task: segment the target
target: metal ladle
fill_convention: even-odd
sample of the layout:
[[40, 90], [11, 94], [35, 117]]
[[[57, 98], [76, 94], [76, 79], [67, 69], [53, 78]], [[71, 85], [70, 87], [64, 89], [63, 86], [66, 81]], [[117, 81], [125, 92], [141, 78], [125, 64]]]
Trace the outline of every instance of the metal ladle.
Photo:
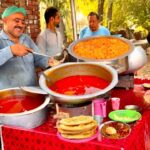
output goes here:
[[58, 53], [54, 56], [50, 56], [46, 54], [43, 54], [38, 52], [32, 51], [33, 54], [46, 57], [50, 58], [54, 58], [54, 59], [59, 61], [63, 59], [64, 57], [64, 53], [62, 52], [63, 53]]

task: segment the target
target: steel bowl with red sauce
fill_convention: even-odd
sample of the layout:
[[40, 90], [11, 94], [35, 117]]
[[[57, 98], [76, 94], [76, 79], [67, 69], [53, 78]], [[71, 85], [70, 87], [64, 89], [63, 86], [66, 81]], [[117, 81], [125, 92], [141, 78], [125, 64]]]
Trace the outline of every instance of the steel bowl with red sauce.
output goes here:
[[128, 124], [120, 122], [114, 121], [110, 121], [103, 123], [100, 127], [100, 131], [103, 137], [109, 138], [112, 139], [120, 139], [125, 138], [130, 134], [131, 130], [130, 126]]
[[100, 64], [88, 62], [82, 62], [78, 63], [65, 63], [51, 68], [45, 71], [44, 72], [44, 73], [51, 82], [50, 82], [42, 75], [40, 76], [39, 83], [41, 88], [46, 92], [50, 94], [52, 100], [53, 100], [59, 103], [74, 104], [84, 103], [85, 102], [90, 101], [97, 97], [103, 97], [107, 95], [111, 90], [118, 82], [118, 75], [116, 70], [109, 66], [104, 64]]
[[18, 95], [14, 96], [9, 96], [4, 98], [0, 98], [0, 113], [9, 113], [7, 114], [14, 113], [19, 113], [32, 110], [33, 109], [34, 109], [39, 106], [44, 102], [44, 99], [42, 99], [34, 97], [27, 95]]
[[47, 116], [47, 110], [48, 110], [47, 106], [50, 100], [51, 99], [47, 98], [45, 97], [47, 96], [40, 94], [29, 93], [24, 91], [19, 88], [15, 87], [17, 88], [12, 88], [8, 89], [0, 90], [0, 124], [2, 124], [16, 126], [27, 128], [33, 128], [38, 126], [42, 124], [46, 120]]
[[99, 91], [105, 88], [109, 85], [110, 82], [99, 77], [88, 75], [76, 75], [72, 76], [66, 77], [55, 82], [54, 85], [49, 86], [50, 89], [58, 93], [68, 95], [82, 95], [91, 94]]

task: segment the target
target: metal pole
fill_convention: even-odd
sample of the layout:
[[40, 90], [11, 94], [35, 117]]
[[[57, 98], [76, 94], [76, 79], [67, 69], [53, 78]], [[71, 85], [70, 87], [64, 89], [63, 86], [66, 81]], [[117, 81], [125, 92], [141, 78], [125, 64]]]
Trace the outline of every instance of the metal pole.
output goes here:
[[77, 30], [76, 17], [75, 7], [75, 3], [74, 0], [70, 0], [71, 8], [72, 24], [73, 30], [73, 34], [74, 40], [77, 40]]

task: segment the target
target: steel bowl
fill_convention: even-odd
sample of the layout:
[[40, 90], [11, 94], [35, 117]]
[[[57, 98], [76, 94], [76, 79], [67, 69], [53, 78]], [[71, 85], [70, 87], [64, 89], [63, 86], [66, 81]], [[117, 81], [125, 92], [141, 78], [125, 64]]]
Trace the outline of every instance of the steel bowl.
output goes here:
[[39, 94], [35, 94], [26, 92], [17, 87], [16, 88], [12, 88], [1, 90], [0, 91], [0, 100], [4, 98], [16, 96], [28, 96], [38, 99], [44, 100], [42, 104], [35, 108], [31, 110], [18, 113], [0, 113], [0, 124], [7, 125], [16, 126], [26, 128], [34, 128], [42, 124], [46, 121], [48, 114], [48, 108], [47, 106], [50, 100], [50, 98], [45, 96], [46, 95]]
[[[41, 74], [39, 81], [40, 87], [49, 94], [50, 94], [52, 100], [59, 103], [74, 104], [85, 103], [83, 102], [89, 101], [97, 97], [103, 97], [109, 93], [111, 89], [115, 87], [115, 86], [118, 82], [118, 76], [117, 71], [113, 68], [107, 65], [103, 64], [94, 63], [86, 62], [81, 62], [77, 63], [65, 63], [49, 69], [45, 71], [44, 70], [44, 74], [52, 81], [50, 82], [48, 82], [44, 76], [44, 75]], [[99, 77], [106, 80], [110, 82], [110, 83], [106, 88], [94, 93], [90, 94], [83, 95], [77, 96], [71, 96], [57, 93], [50, 89], [49, 86], [56, 82], [58, 80], [62, 79], [66, 77], [72, 76], [73, 75], [93, 75]]]
[[[130, 125], [129, 125], [125, 123], [114, 121], [106, 121], [108, 122], [104, 122], [104, 123], [100, 125], [100, 132], [102, 136], [102, 137], [112, 139], [123, 139], [127, 137], [131, 132], [131, 128]], [[107, 133], [105, 128], [108, 127], [106, 128], [111, 127], [113, 127], [116, 131], [120, 130], [122, 134], [121, 133], [120, 135], [117, 131], [117, 135], [119, 134], [120, 136], [119, 137], [114, 135], [116, 134], [116, 133], [112, 134], [109, 134]], [[118, 125], [115, 129], [111, 124], [113, 123], [117, 125], [118, 123]], [[123, 130], [122, 129], [123, 126], [127, 128], [126, 129], [125, 131]], [[123, 135], [124, 132], [125, 135]]]
[[128, 58], [128, 62], [129, 66], [127, 71], [124, 73], [127, 74], [132, 73], [136, 71], [142, 67], [146, 64], [148, 60], [145, 50], [140, 46], [136, 46], [133, 51], [129, 54]]
[[141, 107], [140, 107], [137, 105], [127, 105], [123, 107], [127, 110], [134, 110], [140, 112], [141, 111]]
[[[111, 66], [115, 68], [119, 74], [122, 73], [123, 73], [128, 70], [129, 65], [128, 64], [128, 55], [133, 51], [134, 47], [132, 43], [128, 40], [124, 38], [120, 37], [110, 36], [91, 36], [93, 37], [89, 37], [77, 40], [71, 43], [68, 48], [68, 51], [70, 55], [77, 59], [77, 61], [82, 62], [100, 62]], [[124, 42], [129, 45], [129, 49], [128, 52], [127, 52], [120, 56], [114, 58], [108, 59], [91, 59], [78, 56], [74, 51], [74, 48], [79, 42], [97, 38], [104, 38], [104, 37], [109, 39], [110, 38], [119, 39], [123, 41]]]

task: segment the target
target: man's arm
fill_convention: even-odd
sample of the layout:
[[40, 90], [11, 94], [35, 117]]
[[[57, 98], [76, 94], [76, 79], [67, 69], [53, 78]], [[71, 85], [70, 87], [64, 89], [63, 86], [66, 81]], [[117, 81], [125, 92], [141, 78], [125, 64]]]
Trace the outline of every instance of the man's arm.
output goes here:
[[111, 35], [109, 29], [107, 27], [105, 30], [106, 35]]
[[0, 49], [0, 66], [1, 66], [7, 62], [7, 61], [13, 57], [13, 56], [10, 46], [7, 46], [7, 47]]
[[12, 44], [14, 45], [3, 47], [5, 48], [0, 49], [0, 65], [2, 65], [7, 62], [10, 58], [17, 56], [23, 56], [27, 54], [32, 51], [31, 49], [21, 44]]
[[79, 39], [82, 39], [83, 38], [86, 31], [85, 32], [86, 28], [87, 27], [83, 28], [80, 32], [79, 37]]
[[[46, 57], [41, 56], [37, 55], [34, 55], [33, 53], [35, 65], [37, 67], [39, 67], [43, 69], [47, 68], [49, 66], [48, 63], [48, 58]], [[31, 38], [27, 36], [28, 37], [26, 37], [28, 42], [27, 42], [29, 47], [34, 51], [41, 53], [42, 53], [38, 47]]]
[[45, 37], [40, 34], [39, 34], [36, 40], [36, 44], [38, 47], [40, 52], [44, 54], [46, 54], [46, 37]]

